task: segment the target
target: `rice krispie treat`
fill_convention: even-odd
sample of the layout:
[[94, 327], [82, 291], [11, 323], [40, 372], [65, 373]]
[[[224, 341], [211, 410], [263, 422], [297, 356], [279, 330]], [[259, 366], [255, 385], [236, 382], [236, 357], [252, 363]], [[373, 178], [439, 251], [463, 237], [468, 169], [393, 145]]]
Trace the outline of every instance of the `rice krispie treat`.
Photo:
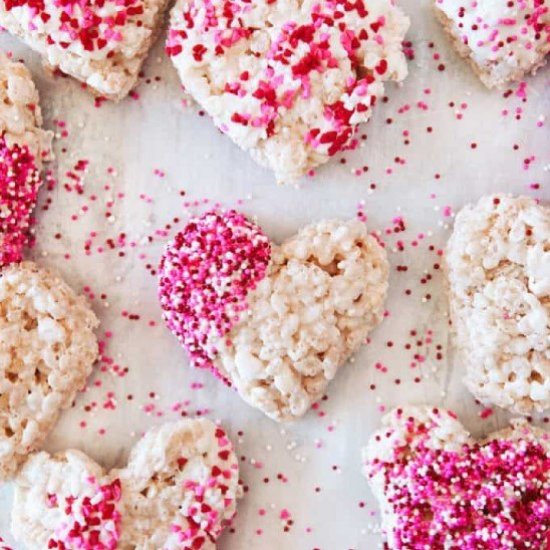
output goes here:
[[490, 550], [547, 550], [550, 537], [550, 433], [531, 426], [523, 419], [513, 421], [511, 427], [495, 433], [480, 443], [473, 440], [452, 412], [428, 407], [407, 407], [395, 410], [382, 419], [383, 428], [374, 434], [363, 451], [364, 474], [381, 508], [383, 533], [391, 550], [468, 548]]
[[546, 57], [550, 51], [550, 7], [545, 0], [435, 0], [436, 15], [451, 38], [459, 54], [468, 60], [470, 64], [483, 83], [490, 88], [503, 86], [511, 81], [521, 80], [527, 73], [533, 73], [546, 62]]
[[326, 162], [337, 152], [357, 146], [355, 134], [359, 124], [368, 121], [377, 99], [384, 95], [384, 83], [389, 80], [400, 82], [407, 76], [406, 59], [401, 46], [410, 21], [390, 0], [360, 0], [352, 2], [338, 2], [331, 0], [211, 0], [178, 0], [171, 13], [171, 22], [166, 50], [176, 66], [185, 89], [213, 118], [216, 125], [243, 149], [249, 151], [256, 161], [274, 170], [278, 181], [291, 181]]
[[99, 323], [84, 298], [79, 296], [60, 278], [30, 262], [25, 262], [4, 268], [0, 273], [0, 481], [11, 477], [29, 453], [39, 447], [56, 422], [61, 410], [70, 406], [79, 390], [84, 386], [98, 352], [98, 345], [93, 330]]
[[23, 248], [28, 244], [31, 237], [32, 214], [41, 182], [40, 173], [42, 162], [49, 155], [51, 134], [41, 129], [42, 119], [38, 94], [30, 74], [23, 64], [10, 61], [5, 55], [0, 52], [0, 267], [22, 259]]
[[525, 414], [550, 408], [550, 209], [529, 198], [496, 195], [482, 198], [476, 205], [467, 206], [457, 215], [453, 233], [447, 245], [446, 260], [451, 315], [455, 334], [455, 344], [459, 357], [466, 367], [466, 384], [475, 397], [487, 404], [492, 403], [517, 413]]
[[271, 244], [260, 228], [235, 211], [213, 211], [191, 221], [166, 248], [160, 267], [159, 296], [166, 324], [184, 346], [195, 366], [209, 369], [237, 390], [243, 399], [275, 420], [289, 420], [303, 415], [313, 403], [321, 397], [338, 370], [366, 339], [367, 335], [382, 319], [388, 282], [388, 265], [385, 251], [359, 221], [326, 221], [307, 227], [281, 245]]
[[45, 63], [85, 83], [99, 95], [115, 100], [123, 99], [136, 84], [142, 64], [159, 30], [168, 0], [83, 0], [79, 2], [62, 2], [55, 0], [6, 0], [0, 3], [0, 25], [23, 40], [28, 46], [42, 55]]
[[224, 431], [206, 419], [185, 419], [152, 429], [134, 446], [126, 468], [107, 472], [80, 451], [69, 450], [52, 457], [44, 452], [32, 455], [17, 477], [12, 518], [12, 531], [15, 538], [29, 550], [42, 550], [46, 548], [95, 550], [116, 548], [148, 550], [215, 549], [217, 539], [236, 513], [236, 502], [240, 495], [238, 460]]

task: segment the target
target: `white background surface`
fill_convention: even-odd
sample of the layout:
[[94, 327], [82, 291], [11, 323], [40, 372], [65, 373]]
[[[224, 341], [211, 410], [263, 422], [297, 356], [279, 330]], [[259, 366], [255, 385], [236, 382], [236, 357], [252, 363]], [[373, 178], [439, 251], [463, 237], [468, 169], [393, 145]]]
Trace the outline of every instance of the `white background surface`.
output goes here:
[[[506, 417], [499, 413], [481, 421], [480, 410], [459, 381], [463, 373], [450, 356], [442, 276], [431, 268], [438, 258], [429, 246], [443, 246], [453, 219], [445, 214], [489, 192], [508, 191], [550, 200], [550, 69], [528, 80], [527, 101], [486, 90], [454, 52], [433, 19], [428, 3], [408, 0], [401, 3], [413, 21], [410, 33], [416, 56], [410, 64], [410, 75], [402, 88], [388, 86], [388, 103], [380, 103], [373, 119], [363, 131], [369, 136], [361, 150], [345, 154], [345, 166], [336, 161], [296, 187], [277, 187], [269, 171], [259, 168], [194, 108], [182, 107], [183, 96], [173, 69], [158, 44], [144, 71], [153, 82], [139, 85], [139, 98], [95, 108], [93, 98], [72, 80], [47, 76], [36, 57], [4, 35], [0, 45], [29, 61], [41, 94], [47, 127], [54, 128], [54, 120], [66, 120], [69, 137], [57, 139], [54, 169], [59, 183], [52, 192], [42, 191], [42, 202], [52, 199], [48, 211], [38, 210], [38, 243], [32, 254], [42, 265], [55, 266], [79, 291], [88, 284], [96, 295], [93, 304], [102, 321], [100, 336], [113, 332], [106, 354], [129, 372], [123, 379], [110, 372], [96, 372], [87, 391], [78, 398], [75, 408], [65, 414], [46, 445], [50, 451], [76, 446], [108, 467], [123, 463], [128, 449], [146, 427], [177, 416], [171, 405], [189, 400], [185, 408], [190, 414], [207, 409], [210, 418], [223, 420], [242, 457], [242, 479], [249, 489], [240, 506], [233, 533], [226, 533], [219, 545], [222, 550], [296, 549], [313, 550], [375, 549], [381, 541], [376, 533], [377, 507], [360, 472], [360, 448], [378, 424], [382, 408], [411, 402], [453, 407], [476, 435], [502, 427]], [[177, 217], [187, 219], [183, 201], [208, 199], [232, 206], [244, 198], [243, 211], [255, 217], [272, 239], [283, 239], [304, 224], [327, 217], [352, 217], [363, 199], [370, 229], [388, 229], [397, 215], [406, 221], [405, 232], [385, 236], [392, 266], [388, 317], [353, 363], [340, 371], [321, 407], [324, 417], [313, 412], [295, 425], [279, 426], [249, 407], [208, 374], [188, 369], [186, 355], [162, 323], [156, 297], [156, 280], [144, 266], [157, 264], [166, 237], [145, 238]], [[66, 174], [80, 158], [90, 160], [82, 195], [65, 190]], [[9, 542], [10, 486], [0, 489], [0, 532]], [[97, 254], [97, 245], [123, 232], [138, 245]], [[91, 230], [97, 233], [90, 257], [84, 254], [84, 242]], [[286, 508], [294, 522], [287, 533], [279, 515]], [[115, 410], [103, 408], [109, 392], [114, 392]], [[432, 330], [432, 342], [416, 347], [416, 341]], [[426, 357], [418, 367], [410, 368], [416, 352]], [[123, 309], [141, 316], [136, 322], [122, 316]], [[404, 252], [394, 252], [399, 238], [406, 244]], [[420, 282], [426, 269], [433, 277], [426, 285]], [[366, 165], [370, 169], [358, 177], [351, 172]], [[92, 414], [83, 408], [95, 401], [98, 405]], [[155, 414], [145, 412], [144, 406], [154, 402]], [[403, 131], [409, 131], [410, 145], [404, 145]], [[526, 171], [523, 159], [535, 156]], [[386, 374], [375, 367], [377, 362], [388, 368]], [[164, 170], [165, 178], [154, 174], [154, 169]], [[197, 381], [205, 385], [200, 389], [190, 388]], [[400, 265], [408, 266], [406, 273], [395, 270]], [[438, 344], [444, 359], [436, 359]], [[109, 165], [117, 175], [107, 175]]]

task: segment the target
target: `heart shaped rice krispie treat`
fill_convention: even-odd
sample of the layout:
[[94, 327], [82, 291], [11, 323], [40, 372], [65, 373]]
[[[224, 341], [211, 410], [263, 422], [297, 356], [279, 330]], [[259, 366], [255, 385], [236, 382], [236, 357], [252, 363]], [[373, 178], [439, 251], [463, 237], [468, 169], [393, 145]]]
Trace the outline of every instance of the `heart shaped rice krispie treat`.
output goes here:
[[38, 94], [30, 74], [23, 64], [10, 61], [4, 54], [0, 53], [0, 267], [22, 260], [23, 249], [31, 238], [32, 212], [36, 203], [38, 191], [41, 183], [40, 172], [42, 161], [48, 157], [50, 149], [51, 134], [41, 129], [42, 119]]
[[550, 408], [550, 209], [529, 198], [496, 195], [482, 198], [476, 205], [467, 206], [457, 215], [453, 233], [447, 245], [446, 262], [451, 316], [455, 333], [455, 344], [460, 358], [466, 368], [466, 384], [475, 397], [486, 404], [494, 404], [520, 414], [525, 414]]
[[238, 460], [224, 431], [206, 419], [185, 419], [152, 429], [135, 445], [125, 468], [107, 473], [95, 462], [79, 451], [71, 450], [52, 456], [44, 452], [32, 455], [17, 477], [12, 519], [12, 535], [29, 550], [60, 549], [105, 550], [123, 549], [152, 550], [183, 550], [216, 549], [216, 540], [236, 513], [236, 502], [240, 495]]
[[369, 120], [376, 100], [384, 95], [384, 83], [389, 80], [400, 82], [407, 76], [406, 59], [401, 46], [410, 21], [390, 0], [358, 0], [351, 2], [328, 0], [178, 0], [172, 10], [167, 49], [178, 71], [185, 90], [212, 116], [216, 125], [259, 163], [272, 169], [280, 182], [292, 181], [325, 162], [338, 152], [357, 146], [355, 134], [359, 124]]
[[41, 0], [6, 0], [0, 3], [0, 25], [19, 38], [43, 57], [45, 63], [85, 83], [99, 95], [115, 100], [123, 99], [136, 84], [142, 64], [160, 28], [169, 0], [81, 0], [77, 1]]
[[513, 550], [548, 550], [550, 538], [550, 433], [530, 426], [524, 419], [513, 421], [511, 427], [495, 433], [480, 443], [473, 440], [452, 412], [425, 407], [407, 407], [394, 410], [383, 419], [383, 428], [374, 434], [363, 451], [364, 474], [381, 507], [383, 532], [390, 550], [432, 549]]
[[70, 406], [79, 390], [83, 388], [98, 353], [98, 346], [93, 330], [98, 325], [98, 321], [83, 297], [78, 297], [66, 283], [56, 276], [30, 262], [26, 262], [6, 267], [0, 272], [0, 480], [5, 480], [12, 476], [31, 451], [39, 447], [56, 422], [61, 410]]
[[326, 221], [307, 227], [279, 246], [271, 244], [260, 228], [235, 211], [213, 211], [193, 220], [168, 244], [160, 265], [159, 296], [166, 324], [184, 346], [195, 366], [209, 369], [236, 389], [243, 399], [275, 420], [289, 420], [303, 415], [314, 402], [320, 398], [340, 367], [365, 341], [368, 334], [381, 320], [388, 283], [388, 264], [385, 251], [359, 221]]
[[522, 79], [526, 74], [533, 73], [546, 63], [546, 57], [550, 51], [550, 7], [547, 0], [481, 0], [475, 1], [435, 0], [436, 15], [451, 38], [458, 53], [467, 60], [483, 83], [490, 88], [503, 86], [510, 82]]

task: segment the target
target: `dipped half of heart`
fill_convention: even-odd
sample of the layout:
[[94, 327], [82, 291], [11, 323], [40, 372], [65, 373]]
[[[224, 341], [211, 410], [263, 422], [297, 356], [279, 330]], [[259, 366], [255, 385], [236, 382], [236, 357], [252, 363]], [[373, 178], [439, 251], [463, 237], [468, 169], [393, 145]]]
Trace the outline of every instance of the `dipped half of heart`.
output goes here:
[[166, 323], [186, 349], [194, 366], [208, 369], [237, 390], [243, 399], [275, 420], [289, 420], [301, 416], [322, 396], [339, 369], [366, 340], [369, 333], [383, 318], [388, 281], [388, 264], [385, 250], [360, 221], [323, 221], [303, 229], [280, 245], [272, 243], [259, 227], [234, 210], [209, 212], [191, 221], [167, 246], [160, 264], [159, 297]]
[[513, 421], [510, 427], [494, 433], [482, 441], [475, 441], [451, 411], [427, 407], [407, 407], [393, 411], [383, 419], [383, 427], [373, 434], [363, 452], [364, 474], [381, 507], [383, 533], [391, 550], [428, 549], [452, 549], [459, 548], [493, 550], [513, 549], [518, 550], [547, 550], [550, 533], [550, 433], [530, 425], [523, 419]]

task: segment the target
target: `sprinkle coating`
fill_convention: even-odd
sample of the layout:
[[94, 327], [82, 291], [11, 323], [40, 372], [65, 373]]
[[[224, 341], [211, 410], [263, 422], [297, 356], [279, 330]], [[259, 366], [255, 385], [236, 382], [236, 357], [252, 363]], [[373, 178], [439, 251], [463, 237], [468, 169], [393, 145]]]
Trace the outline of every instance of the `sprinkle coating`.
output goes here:
[[495, 433], [482, 442], [475, 442], [454, 415], [449, 411], [419, 407], [409, 407], [395, 410], [383, 419], [383, 428], [374, 434], [363, 451], [364, 474], [380, 504], [382, 512], [382, 529], [392, 550], [419, 548], [506, 550], [547, 549], [550, 532], [550, 435], [543, 430], [532, 427], [523, 420], [516, 420], [510, 428]]
[[262, 0], [252, 3], [246, 0], [179, 0], [171, 12], [171, 22], [166, 49], [178, 70], [184, 87], [213, 118], [216, 125], [259, 163], [273, 169], [278, 180], [284, 182], [295, 180], [313, 168], [326, 162], [338, 152], [356, 146], [355, 133], [358, 125], [369, 120], [376, 100], [384, 94], [384, 83], [389, 80], [402, 81], [408, 72], [401, 44], [410, 22], [390, 0], [358, 0], [351, 2], [300, 0]]
[[482, 198], [476, 205], [466, 206], [457, 216], [453, 233], [447, 245], [446, 260], [451, 315], [455, 334], [455, 344], [466, 371], [466, 383], [471, 392], [482, 402], [495, 404], [522, 415], [550, 408], [550, 209], [529, 198], [495, 195]]

